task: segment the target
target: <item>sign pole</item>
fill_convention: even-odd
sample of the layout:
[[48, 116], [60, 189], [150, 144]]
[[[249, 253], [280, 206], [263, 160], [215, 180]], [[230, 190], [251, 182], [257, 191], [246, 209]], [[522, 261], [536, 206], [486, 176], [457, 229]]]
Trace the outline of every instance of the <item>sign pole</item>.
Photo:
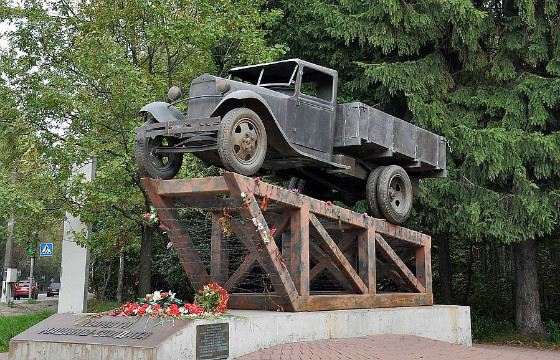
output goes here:
[[34, 269], [35, 257], [33, 254], [30, 259], [30, 273], [29, 282], [30, 280], [29, 289], [29, 295], [28, 299], [30, 300], [32, 299], [33, 289], [33, 275]]

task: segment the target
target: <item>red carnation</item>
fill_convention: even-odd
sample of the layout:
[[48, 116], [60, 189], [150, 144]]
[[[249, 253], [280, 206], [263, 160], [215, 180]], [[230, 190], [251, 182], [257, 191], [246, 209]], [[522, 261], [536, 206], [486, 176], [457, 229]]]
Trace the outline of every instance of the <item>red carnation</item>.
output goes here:
[[149, 304], [145, 304], [143, 305], [138, 309], [137, 314], [139, 316], [145, 315], [146, 313], [147, 307], [148, 309]]
[[174, 316], [180, 316], [179, 309], [178, 305], [174, 304], [171, 304], [168, 309], [168, 314]]
[[204, 311], [204, 309], [195, 304], [192, 304], [188, 303], [184, 305], [184, 308], [187, 309], [188, 312], [194, 315], [199, 315], [203, 313]]

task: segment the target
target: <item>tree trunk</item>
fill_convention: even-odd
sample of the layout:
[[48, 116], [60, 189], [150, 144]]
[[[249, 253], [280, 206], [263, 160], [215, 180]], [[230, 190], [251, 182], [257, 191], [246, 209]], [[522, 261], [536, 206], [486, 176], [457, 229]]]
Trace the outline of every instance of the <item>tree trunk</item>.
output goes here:
[[154, 229], [150, 226], [144, 223], [142, 231], [142, 241], [140, 251], [139, 278], [139, 283], [138, 292], [141, 297], [151, 292], [151, 278], [152, 276], [151, 271], [152, 259], [153, 237], [153, 233]]
[[438, 238], [438, 253], [439, 271], [441, 286], [441, 300], [442, 304], [452, 304], [452, 276], [451, 263], [449, 239], [446, 235], [442, 237]]
[[100, 297], [99, 299], [103, 301], [106, 299], [106, 291], [111, 276], [112, 270], [113, 262], [112, 260], [109, 264], [108, 269], [106, 265], [105, 268], [104, 281], [100, 293]]
[[117, 288], [117, 292], [116, 296], [117, 304], [121, 304], [123, 299], [123, 293], [124, 271], [124, 265], [125, 267], [124, 260], [124, 251], [122, 250], [120, 251], [119, 260], [118, 281]]
[[473, 245], [471, 242], [469, 245], [469, 254], [467, 267], [466, 274], [466, 286], [464, 296], [464, 304], [470, 304], [471, 295], [472, 289], [473, 265], [474, 257], [474, 252]]
[[515, 321], [517, 329], [523, 334], [542, 335], [546, 333], [541, 319], [540, 310], [540, 302], [538, 288], [537, 263], [536, 262], [537, 248], [536, 239], [529, 239], [513, 245], [514, 259], [515, 306]]

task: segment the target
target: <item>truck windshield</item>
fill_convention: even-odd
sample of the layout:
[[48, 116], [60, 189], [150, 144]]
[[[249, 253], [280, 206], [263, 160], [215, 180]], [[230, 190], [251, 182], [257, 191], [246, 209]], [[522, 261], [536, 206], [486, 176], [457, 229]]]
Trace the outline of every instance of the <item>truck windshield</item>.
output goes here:
[[275, 63], [252, 66], [234, 69], [230, 70], [230, 74], [232, 75], [234, 80], [238, 80], [252, 84], [277, 90], [281, 89], [294, 91], [298, 64], [293, 61], [284, 61]]

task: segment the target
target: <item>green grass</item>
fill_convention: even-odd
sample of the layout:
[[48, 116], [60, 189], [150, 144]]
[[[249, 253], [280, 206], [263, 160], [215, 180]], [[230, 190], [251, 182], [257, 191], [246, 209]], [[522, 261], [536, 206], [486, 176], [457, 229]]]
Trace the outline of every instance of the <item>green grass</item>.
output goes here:
[[87, 303], [87, 312], [94, 313], [98, 313], [112, 310], [116, 308], [117, 307], [117, 303], [113, 301], [102, 301], [95, 299], [89, 299]]
[[547, 321], [545, 325], [548, 335], [546, 336], [532, 336], [519, 334], [516, 330], [512, 322], [504, 320], [500, 321], [483, 317], [473, 317], [472, 322], [472, 329], [473, 341], [481, 343], [487, 343], [531, 347], [543, 349], [549, 349], [560, 350], [560, 324], [553, 321]]
[[54, 311], [48, 310], [43, 310], [38, 312], [23, 315], [5, 316], [0, 316], [0, 352], [7, 352], [9, 349], [9, 343], [10, 339], [37, 323], [54, 314]]

